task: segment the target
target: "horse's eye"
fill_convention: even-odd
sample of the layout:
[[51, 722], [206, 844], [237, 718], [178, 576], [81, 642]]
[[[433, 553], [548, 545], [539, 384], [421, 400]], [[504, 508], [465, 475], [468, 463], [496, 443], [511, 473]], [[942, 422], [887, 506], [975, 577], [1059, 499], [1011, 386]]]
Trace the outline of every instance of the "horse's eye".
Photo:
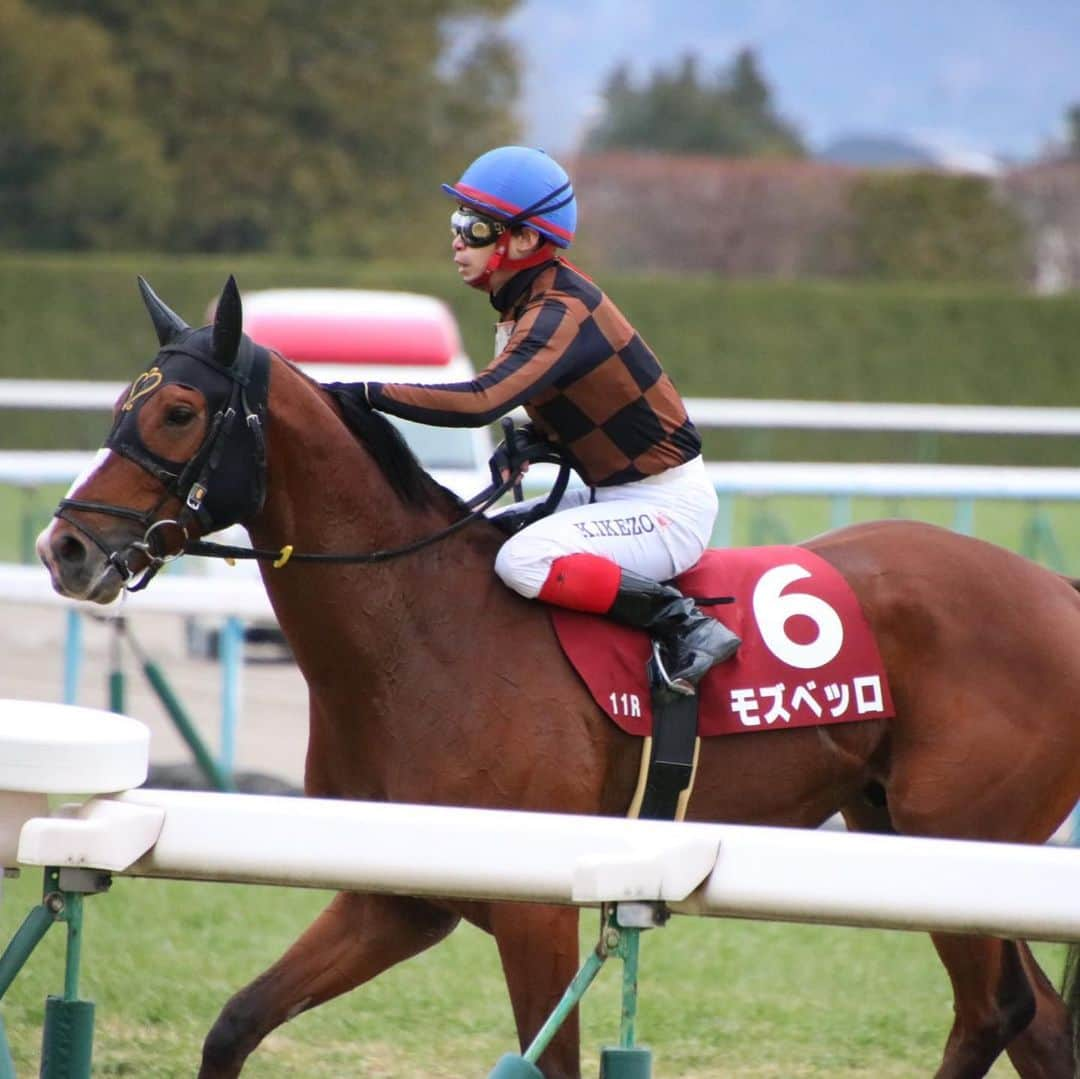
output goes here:
[[195, 410], [188, 406], [184, 405], [177, 405], [169, 408], [166, 413], [165, 420], [166, 424], [173, 426], [183, 426], [191, 422], [196, 416]]

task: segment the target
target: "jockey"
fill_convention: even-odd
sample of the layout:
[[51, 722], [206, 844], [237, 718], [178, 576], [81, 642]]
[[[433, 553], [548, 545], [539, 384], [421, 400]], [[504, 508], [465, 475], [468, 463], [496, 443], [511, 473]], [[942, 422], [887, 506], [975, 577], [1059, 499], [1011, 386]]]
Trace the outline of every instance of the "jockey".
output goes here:
[[614, 304], [592, 281], [559, 254], [574, 238], [577, 210], [571, 181], [559, 163], [539, 149], [504, 145], [481, 155], [455, 184], [442, 187], [458, 204], [450, 218], [454, 264], [464, 283], [487, 292], [498, 315], [494, 362], [469, 382], [427, 385], [366, 382], [349, 388], [372, 408], [424, 424], [467, 427], [487, 425], [520, 405], [529, 414], [533, 436], [548, 440], [573, 466], [587, 487], [567, 491], [552, 514], [521, 528], [501, 546], [494, 571], [513, 591], [547, 603], [597, 614], [646, 630], [661, 643], [667, 676], [676, 688], [687, 694], [711, 665], [730, 658], [741, 642], [725, 625], [701, 612], [692, 600], [664, 582], [690, 568], [703, 555], [719, 506], [700, 454], [701, 441], [673, 384], [655, 356]]

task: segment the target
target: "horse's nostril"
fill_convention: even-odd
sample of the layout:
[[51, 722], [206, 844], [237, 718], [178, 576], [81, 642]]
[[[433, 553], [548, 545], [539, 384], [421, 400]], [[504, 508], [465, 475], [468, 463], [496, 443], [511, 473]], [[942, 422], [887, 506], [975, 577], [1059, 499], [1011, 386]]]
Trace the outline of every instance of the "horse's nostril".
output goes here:
[[86, 550], [82, 542], [76, 537], [68, 535], [60, 539], [55, 548], [55, 552], [59, 561], [65, 564], [72, 565], [80, 564], [85, 560]]

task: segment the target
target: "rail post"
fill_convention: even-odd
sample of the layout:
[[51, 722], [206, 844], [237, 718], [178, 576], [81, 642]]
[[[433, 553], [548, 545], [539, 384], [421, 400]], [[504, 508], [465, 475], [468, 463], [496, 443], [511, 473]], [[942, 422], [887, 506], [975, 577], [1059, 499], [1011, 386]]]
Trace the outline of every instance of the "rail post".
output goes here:
[[83, 622], [79, 611], [74, 608], [67, 610], [64, 655], [63, 690], [63, 703], [67, 705], [77, 705], [82, 664], [83, 634]]
[[506, 1054], [499, 1060], [487, 1079], [544, 1079], [536, 1064], [565, 1020], [582, 999], [607, 959], [613, 955], [623, 961], [620, 1045], [602, 1048], [599, 1079], [651, 1079], [651, 1054], [648, 1049], [636, 1046], [637, 985], [640, 936], [642, 930], [663, 925], [669, 915], [663, 904], [626, 902], [602, 907], [600, 940], [584, 962], [549, 1018], [522, 1055]]
[[[109, 874], [85, 869], [46, 867], [44, 873], [42, 902], [31, 910], [0, 958], [0, 1000], [54, 922], [64, 922], [67, 928], [64, 989], [62, 996], [50, 996], [46, 999], [40, 1074], [41, 1079], [90, 1079], [93, 1038], [94, 1003], [78, 998], [83, 921], [83, 895], [106, 891], [112, 883]], [[0, 1076], [6, 1077], [0, 1064]]]

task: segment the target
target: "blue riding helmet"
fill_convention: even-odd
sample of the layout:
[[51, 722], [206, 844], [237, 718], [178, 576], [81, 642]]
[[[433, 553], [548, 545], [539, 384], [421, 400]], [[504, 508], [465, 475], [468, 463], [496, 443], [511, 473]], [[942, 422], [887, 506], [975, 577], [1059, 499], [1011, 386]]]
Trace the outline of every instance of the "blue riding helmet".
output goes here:
[[472, 162], [455, 185], [443, 184], [442, 190], [461, 203], [512, 226], [528, 225], [559, 247], [567, 248], [574, 239], [577, 217], [577, 205], [569, 176], [559, 164], [542, 150], [519, 146], [505, 146], [488, 151]]

